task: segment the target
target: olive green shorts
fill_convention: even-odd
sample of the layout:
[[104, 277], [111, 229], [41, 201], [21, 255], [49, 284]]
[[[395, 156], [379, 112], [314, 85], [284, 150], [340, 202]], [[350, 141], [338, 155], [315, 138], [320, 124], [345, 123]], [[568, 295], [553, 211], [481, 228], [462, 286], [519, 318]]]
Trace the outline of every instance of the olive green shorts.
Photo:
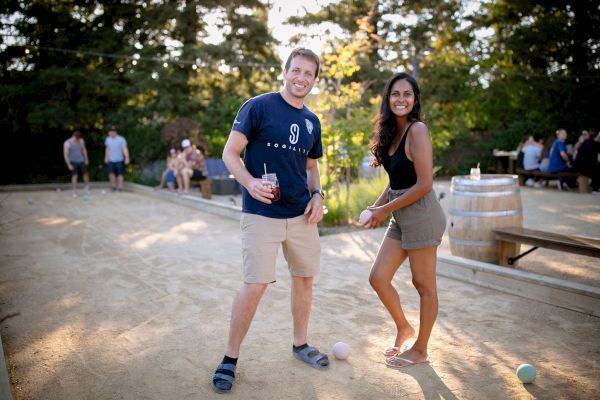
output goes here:
[[[390, 221], [386, 234], [386, 236], [402, 242], [402, 249], [417, 249], [440, 245], [442, 237], [446, 227], [446, 217], [437, 199], [435, 192], [433, 190], [421, 198], [407, 206], [393, 212], [393, 217]], [[393, 190], [389, 189], [389, 202], [406, 192], [409, 189]]]
[[271, 218], [249, 213], [243, 213], [240, 222], [242, 233], [242, 246], [244, 279], [244, 283], [272, 283], [276, 281], [276, 260], [279, 248], [281, 247], [291, 275], [302, 277], [314, 277], [320, 271], [320, 242], [317, 224], [308, 224], [308, 215], [301, 215], [297, 217], [286, 219]]

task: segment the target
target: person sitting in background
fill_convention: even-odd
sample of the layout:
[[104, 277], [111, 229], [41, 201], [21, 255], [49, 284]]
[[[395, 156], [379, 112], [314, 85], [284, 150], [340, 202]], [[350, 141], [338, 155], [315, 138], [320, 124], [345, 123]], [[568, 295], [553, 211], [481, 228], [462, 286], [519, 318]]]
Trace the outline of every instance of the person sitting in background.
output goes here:
[[183, 183], [183, 189], [182, 193], [186, 194], [189, 193], [190, 183], [192, 181], [201, 181], [206, 179], [208, 175], [208, 172], [204, 157], [201, 152], [192, 145], [190, 139], [184, 139], [182, 142], [182, 147], [183, 149], [182, 154], [185, 159], [186, 167], [182, 169], [181, 175]]
[[[550, 151], [549, 158], [549, 162], [547, 166], [542, 165], [540, 168], [541, 171], [551, 173], [555, 173], [569, 170], [572, 168], [567, 151], [565, 141], [567, 137], [567, 133], [565, 129], [558, 129], [556, 132], [556, 139]], [[561, 178], [560, 177], [558, 185], [559, 190], [570, 190], [570, 185], [567, 179]]]
[[581, 144], [573, 161], [574, 169], [582, 175], [591, 178], [592, 193], [596, 194], [600, 194], [600, 136], [593, 129], [589, 133], [589, 138], [583, 142]]
[[546, 139], [542, 153], [542, 160], [539, 167], [541, 171], [543, 171], [547, 170], [549, 162], [550, 151], [557, 137], [553, 136]]
[[523, 163], [523, 159], [524, 155], [523, 150], [524, 146], [533, 141], [533, 137], [530, 135], [526, 135], [528, 136], [524, 136], [518, 145], [515, 151], [517, 155], [516, 158], [516, 167], [519, 169], [524, 169]]
[[534, 140], [532, 135], [527, 135], [523, 137], [516, 149], [516, 153], [519, 154], [525, 146], [533, 142]]
[[576, 157], [579, 149], [585, 141], [591, 138], [590, 133], [588, 130], [582, 130], [581, 134], [573, 147], [573, 159], [574, 161]]
[[[543, 148], [543, 136], [539, 134], [535, 134], [532, 139], [533, 140], [527, 142], [523, 147], [521, 151], [523, 155], [523, 169], [527, 171], [539, 171], [542, 158]], [[532, 178], [530, 178], [524, 183], [528, 186], [532, 187], [534, 186], [539, 188], [543, 186], [542, 181], [536, 181]]]
[[168, 190], [172, 192], [175, 190], [176, 178], [177, 167], [179, 163], [177, 160], [178, 153], [175, 148], [171, 148], [167, 157], [165, 170], [162, 173], [160, 182], [156, 189], [162, 189], [166, 183]]

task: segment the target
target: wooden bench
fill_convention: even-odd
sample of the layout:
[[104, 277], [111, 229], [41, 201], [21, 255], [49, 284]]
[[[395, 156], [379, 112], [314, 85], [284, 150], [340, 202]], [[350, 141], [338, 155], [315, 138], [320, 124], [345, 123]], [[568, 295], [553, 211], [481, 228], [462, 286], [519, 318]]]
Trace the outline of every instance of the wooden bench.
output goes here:
[[[600, 239], [547, 232], [519, 227], [507, 227], [494, 230], [496, 238], [499, 242], [499, 249], [500, 265], [505, 266], [513, 266], [517, 260], [525, 256], [540, 247], [592, 257], [600, 258]], [[515, 252], [516, 247], [519, 243], [535, 246], [527, 251], [515, 257], [511, 257]]]
[[516, 172], [518, 174], [519, 184], [520, 186], [524, 186], [527, 178], [532, 177], [538, 177], [550, 180], [554, 180], [562, 178], [577, 178], [579, 191], [581, 193], [587, 193], [589, 190], [589, 178], [576, 172], [572, 171], [568, 171], [553, 173], [539, 171], [530, 171], [518, 168], [517, 167]]

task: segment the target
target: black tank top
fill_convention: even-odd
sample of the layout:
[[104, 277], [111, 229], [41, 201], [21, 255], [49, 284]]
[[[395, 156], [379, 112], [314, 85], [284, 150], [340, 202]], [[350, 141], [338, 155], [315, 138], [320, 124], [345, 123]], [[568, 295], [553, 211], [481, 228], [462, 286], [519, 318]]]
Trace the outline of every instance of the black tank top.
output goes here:
[[394, 154], [390, 157], [387, 151], [384, 153], [383, 162], [383, 166], [389, 176], [390, 184], [390, 188], [393, 190], [406, 189], [411, 187], [416, 184], [417, 180], [416, 172], [412, 161], [408, 159], [405, 150], [405, 145], [409, 130], [413, 123], [411, 123], [406, 129], [399, 145]]

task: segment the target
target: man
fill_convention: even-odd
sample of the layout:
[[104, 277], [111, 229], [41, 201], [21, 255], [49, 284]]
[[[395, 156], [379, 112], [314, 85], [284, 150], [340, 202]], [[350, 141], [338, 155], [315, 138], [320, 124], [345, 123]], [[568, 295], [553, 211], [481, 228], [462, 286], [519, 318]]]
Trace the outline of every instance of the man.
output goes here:
[[85, 192], [89, 193], [89, 175], [87, 169], [89, 162], [88, 156], [84, 141], [81, 132], [75, 131], [70, 138], [65, 141], [63, 147], [63, 155], [67, 166], [72, 174], [71, 181], [72, 183], [73, 197], [77, 197], [76, 187], [77, 185], [78, 177], [81, 173], [82, 177], [85, 186]]
[[[219, 393], [230, 392], [235, 378], [235, 371], [242, 341], [249, 328], [259, 302], [269, 283], [274, 283], [276, 278], [275, 266], [278, 249], [281, 244], [291, 276], [291, 307], [293, 319], [293, 356], [316, 368], [326, 368], [329, 364], [328, 356], [307, 343], [308, 324], [311, 308], [313, 279], [320, 269], [320, 245], [317, 224], [323, 217], [323, 198], [317, 161], [322, 155], [320, 120], [303, 103], [316, 82], [319, 70], [319, 58], [312, 51], [300, 48], [293, 51], [287, 61], [283, 72], [284, 86], [280, 92], [267, 93], [248, 100], [239, 110], [223, 152], [223, 159], [228, 169], [243, 187], [243, 212], [241, 220], [244, 282], [233, 301], [228, 340], [224, 358], [213, 375], [213, 388]], [[262, 184], [261, 175], [266, 172], [278, 175], [281, 198], [275, 202], [272, 186]], [[239, 157], [245, 150], [243, 162]]]
[[[540, 168], [543, 172], [555, 173], [569, 170], [572, 168], [566, 146], [565, 141], [567, 137], [567, 133], [565, 129], [558, 129], [556, 132], [556, 139], [553, 144], [549, 154], [549, 162], [547, 166], [541, 165]], [[567, 180], [560, 178], [558, 184], [559, 190], [570, 190], [570, 186]]]
[[181, 176], [183, 183], [183, 193], [189, 193], [190, 181], [200, 181], [205, 180], [208, 174], [206, 163], [202, 153], [192, 145], [190, 139], [184, 139], [182, 142], [183, 156], [186, 162], [186, 167], [181, 172]]
[[108, 136], [105, 140], [105, 157], [104, 161], [108, 166], [109, 178], [112, 192], [118, 191], [121, 192], [123, 185], [123, 179], [125, 171], [125, 165], [129, 165], [129, 154], [127, 144], [125, 138], [117, 134], [116, 128], [113, 125], [108, 132]]
[[594, 129], [589, 132], [589, 138], [582, 143], [574, 159], [574, 169], [582, 175], [591, 179], [592, 194], [600, 194], [600, 137]]

